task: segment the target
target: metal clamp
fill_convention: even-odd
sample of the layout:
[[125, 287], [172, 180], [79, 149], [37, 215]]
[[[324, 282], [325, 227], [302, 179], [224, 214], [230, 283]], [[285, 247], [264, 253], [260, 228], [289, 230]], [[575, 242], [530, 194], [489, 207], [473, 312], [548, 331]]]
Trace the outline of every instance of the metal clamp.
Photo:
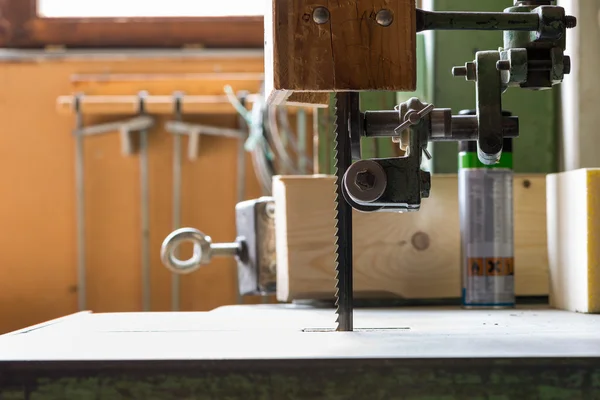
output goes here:
[[150, 129], [154, 124], [154, 120], [151, 116], [143, 115], [128, 120], [112, 122], [84, 127], [80, 127], [74, 130], [74, 135], [89, 136], [99, 135], [114, 132], [119, 132], [121, 139], [121, 147], [123, 155], [130, 155], [134, 153], [134, 147], [131, 133]]
[[[213, 244], [211, 237], [194, 228], [182, 228], [174, 231], [165, 238], [161, 247], [161, 260], [164, 266], [172, 272], [178, 274], [187, 274], [195, 271], [204, 265], [209, 264], [213, 257], [221, 256], [232, 257], [238, 257], [242, 250], [242, 245], [239, 240], [232, 243], [225, 243]], [[182, 260], [176, 257], [178, 246], [184, 242], [191, 242], [193, 245], [193, 256], [187, 260]]]
[[240, 139], [244, 139], [247, 135], [246, 133], [240, 130], [227, 128], [223, 128], [197, 124], [193, 124], [180, 121], [170, 121], [165, 124], [165, 130], [171, 134], [184, 135], [189, 135], [188, 150], [188, 158], [193, 161], [197, 159], [199, 150], [200, 136], [201, 134], [215, 136], [219, 136]]

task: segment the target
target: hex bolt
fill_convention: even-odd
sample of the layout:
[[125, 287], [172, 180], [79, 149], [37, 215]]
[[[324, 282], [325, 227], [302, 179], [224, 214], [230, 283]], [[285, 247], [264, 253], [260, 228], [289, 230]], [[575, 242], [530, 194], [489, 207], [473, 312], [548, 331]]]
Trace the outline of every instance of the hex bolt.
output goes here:
[[565, 19], [565, 25], [567, 29], [572, 29], [576, 27], [577, 25], [577, 18], [574, 16], [566, 16]]
[[500, 60], [496, 63], [496, 67], [498, 71], [509, 71], [511, 67], [511, 62], [508, 60]]
[[324, 7], [318, 7], [314, 9], [313, 14], [313, 21], [318, 24], [324, 24], [328, 22], [330, 17], [330, 13], [328, 9]]
[[393, 21], [393, 14], [390, 10], [386, 9], [381, 9], [376, 15], [376, 22], [380, 25], [386, 27], [391, 25]]
[[364, 170], [357, 173], [355, 180], [355, 185], [361, 190], [366, 191], [370, 190], [374, 187], [376, 183], [376, 179], [375, 175], [368, 170]]

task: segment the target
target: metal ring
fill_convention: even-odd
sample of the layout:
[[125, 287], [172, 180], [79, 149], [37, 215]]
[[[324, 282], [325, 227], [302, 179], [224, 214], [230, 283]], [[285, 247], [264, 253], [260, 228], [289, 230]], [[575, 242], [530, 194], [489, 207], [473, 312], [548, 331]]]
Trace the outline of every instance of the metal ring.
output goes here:
[[[172, 272], [178, 274], [187, 274], [195, 271], [210, 261], [211, 255], [211, 238], [198, 230], [193, 228], [182, 228], [174, 231], [166, 237], [161, 246], [161, 260], [164, 266]], [[182, 242], [189, 242], [193, 243], [193, 256], [187, 260], [180, 260], [175, 255], [176, 250]]]

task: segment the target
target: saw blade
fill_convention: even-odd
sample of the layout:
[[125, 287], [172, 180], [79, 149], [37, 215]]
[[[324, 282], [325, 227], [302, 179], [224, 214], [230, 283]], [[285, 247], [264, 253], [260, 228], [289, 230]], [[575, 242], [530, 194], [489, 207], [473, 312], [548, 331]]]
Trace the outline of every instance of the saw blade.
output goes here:
[[335, 93], [335, 100], [335, 146], [334, 150], [336, 182], [336, 296], [337, 331], [353, 331], [353, 300], [352, 255], [352, 209], [343, 196], [343, 176], [351, 164], [352, 158], [350, 136], [350, 122], [351, 108], [355, 103], [353, 96], [358, 96], [358, 93]]

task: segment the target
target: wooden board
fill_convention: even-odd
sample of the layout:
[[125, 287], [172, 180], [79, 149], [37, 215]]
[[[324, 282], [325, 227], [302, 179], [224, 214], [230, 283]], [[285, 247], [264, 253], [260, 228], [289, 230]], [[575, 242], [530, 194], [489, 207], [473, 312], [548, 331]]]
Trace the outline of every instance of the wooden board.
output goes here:
[[[460, 296], [460, 240], [458, 214], [457, 175], [433, 175], [431, 197], [423, 200], [421, 211], [407, 214], [374, 213], [370, 214], [354, 212], [354, 289], [357, 297], [398, 297], [410, 299], [441, 298], [455, 298]], [[276, 226], [277, 248], [277, 298], [281, 301], [300, 299], [331, 299], [334, 293], [334, 216], [335, 182], [333, 176], [293, 177], [275, 177], [274, 186], [277, 214]], [[543, 205], [545, 201], [545, 179], [543, 175], [516, 175], [514, 186], [515, 222], [515, 248], [516, 295], [548, 295], [548, 267], [546, 247], [546, 214]]]
[[[334, 2], [323, 0], [271, 0], [265, 15], [265, 84], [270, 103], [281, 104], [295, 91], [313, 92], [385, 90], [394, 91], [413, 91], [416, 85], [416, 16], [414, 0], [370, 0]], [[393, 12], [393, 22], [388, 26], [379, 25], [376, 20], [377, 12], [383, 9]], [[327, 22], [318, 25], [313, 19], [313, 12], [318, 7], [328, 8], [330, 16]]]
[[[4, 134], [0, 135], [0, 169], [4, 172], [2, 182], [6, 189], [0, 199], [0, 266], [0, 316], [0, 333], [77, 311], [74, 143], [72, 132], [75, 122], [73, 115], [61, 115], [56, 112], [55, 103], [58, 96], [73, 93], [72, 76], [80, 74], [169, 74], [212, 73], [216, 70], [228, 73], [262, 73], [264, 64], [261, 51], [236, 57], [236, 52], [179, 51], [155, 53], [138, 51], [133, 53], [112, 51], [54, 55], [41, 52], [12, 52], [9, 59], [0, 61], [0, 79], [3, 83], [0, 99], [0, 118], [3, 122]], [[128, 311], [141, 310], [139, 163], [137, 156], [122, 157], [118, 134], [108, 134], [85, 141], [86, 212], [87, 218], [88, 307], [95, 311]], [[217, 242], [235, 239], [235, 223], [237, 147], [235, 140], [207, 136], [203, 139], [201, 155], [195, 162], [183, 161], [183, 187], [182, 224], [204, 230]], [[171, 232], [172, 180], [172, 137], [161, 128], [171, 116], [156, 119], [155, 128], [149, 133], [150, 219], [152, 310], [170, 310], [171, 276], [160, 262], [159, 248], [164, 238]], [[216, 306], [236, 303], [235, 264], [234, 259], [216, 259], [213, 263], [194, 274], [181, 278], [181, 310], [207, 310]], [[237, 116], [231, 115], [184, 117], [191, 122], [237, 127]], [[256, 198], [262, 194], [252, 171], [251, 159], [247, 157], [246, 198]], [[123, 116], [86, 116], [86, 125], [123, 119]], [[161, 94], [169, 95], [186, 87], [165, 85]], [[131, 90], [144, 90], [144, 81]], [[187, 147], [187, 139], [183, 139], [183, 149]], [[102, 95], [100, 90], [89, 95]]]
[[550, 301], [553, 306], [562, 309], [579, 312], [600, 313], [600, 169], [581, 169], [547, 176], [547, 222], [550, 281]]

